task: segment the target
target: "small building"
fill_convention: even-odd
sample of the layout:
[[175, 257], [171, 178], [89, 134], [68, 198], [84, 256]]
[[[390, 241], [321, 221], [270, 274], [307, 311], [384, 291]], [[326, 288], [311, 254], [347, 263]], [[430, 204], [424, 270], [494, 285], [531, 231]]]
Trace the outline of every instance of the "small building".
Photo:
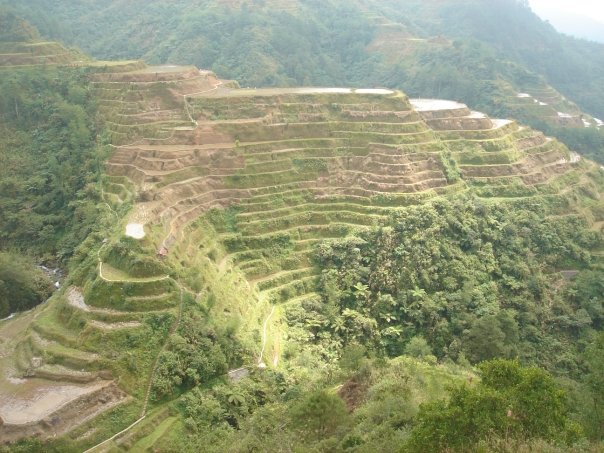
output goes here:
[[242, 367], [228, 372], [228, 378], [233, 382], [237, 382], [249, 376], [249, 370], [246, 368]]

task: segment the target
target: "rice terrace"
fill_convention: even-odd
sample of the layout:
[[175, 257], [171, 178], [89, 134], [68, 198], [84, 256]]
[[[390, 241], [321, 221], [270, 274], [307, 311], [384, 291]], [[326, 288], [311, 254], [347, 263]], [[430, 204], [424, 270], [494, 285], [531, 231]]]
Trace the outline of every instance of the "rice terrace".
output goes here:
[[[509, 64], [522, 84], [497, 79], [498, 95], [488, 109], [505, 113], [501, 118], [474, 110], [481, 103], [439, 99], [429, 89], [422, 98], [412, 83], [412, 97], [393, 84], [247, 86], [249, 81], [227, 80], [219, 71], [178, 64], [148, 64], [139, 59], [99, 61], [69, 46], [45, 40], [11, 12], [0, 16], [16, 35], [0, 42], [1, 130], [2, 198], [43, 197], [50, 183], [63, 188], [61, 209], [71, 216], [51, 232], [43, 223], [22, 229], [33, 234], [39, 264], [63, 253], [67, 276], [49, 288], [41, 274], [35, 282], [47, 301], [8, 310], [0, 325], [0, 451], [135, 452], [199, 451], [352, 452], [492, 451], [597, 452], [601, 446], [601, 375], [604, 248], [604, 164], [588, 152], [562, 143], [579, 129], [592, 138], [603, 124], [564, 91]], [[353, 1], [376, 35], [363, 47], [391, 61], [462, 45], [444, 37], [418, 36], [409, 22], [386, 19], [395, 1], [384, 1], [378, 11], [373, 2]], [[9, 235], [8, 227], [37, 212], [37, 199], [28, 198], [21, 209], [6, 201], [0, 246], [0, 297], [4, 294], [3, 254], [28, 249], [28, 236]], [[42, 144], [53, 143], [57, 153], [39, 177], [19, 186], [19, 160]], [[252, 22], [274, 6], [275, 14], [296, 16], [306, 2], [218, 2], [225, 11], [247, 9]], [[434, 435], [435, 426], [446, 426], [463, 436]], [[496, 408], [480, 422], [473, 417], [486, 407]], [[30, 157], [24, 172], [42, 158]]]

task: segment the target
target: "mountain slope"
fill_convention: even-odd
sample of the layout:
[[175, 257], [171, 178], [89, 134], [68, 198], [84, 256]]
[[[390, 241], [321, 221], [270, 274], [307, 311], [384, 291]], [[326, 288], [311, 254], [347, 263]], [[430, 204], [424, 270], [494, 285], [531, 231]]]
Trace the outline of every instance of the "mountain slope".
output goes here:
[[7, 8], [2, 8], [0, 11], [0, 36], [0, 41], [12, 42], [27, 41], [35, 40], [40, 38], [38, 31], [27, 22]]
[[[246, 88], [195, 66], [148, 66], [140, 61], [100, 62], [84, 59], [27, 65], [12, 48], [0, 74], [3, 136], [0, 156], [6, 162], [0, 200], [12, 217], [3, 227], [3, 247], [57, 255], [70, 265], [67, 282], [47, 303], [0, 323], [0, 435], [2, 451], [275, 451], [409, 451], [476, 447], [496, 451], [587, 451], [601, 441], [602, 293], [604, 204], [603, 168], [542, 133], [512, 120], [492, 118], [455, 101], [410, 98], [400, 90], [351, 88]], [[272, 66], [297, 41], [268, 42], [258, 23], [278, 27], [265, 13], [299, 16], [287, 24], [308, 24], [294, 39], [316, 32], [305, 51], [322, 52], [313, 63], [326, 65], [319, 77], [363, 78], [373, 66], [356, 58], [371, 51], [394, 87], [404, 78], [413, 90], [455, 95], [461, 87], [473, 103], [504, 114], [509, 109], [563, 130], [598, 132], [596, 121], [520, 64], [499, 61], [497, 50], [473, 41], [420, 35], [421, 25], [389, 19], [399, 2], [359, 2], [357, 11], [325, 4], [321, 23], [303, 18], [317, 3], [268, 0], [260, 3], [224, 2], [212, 18], [236, 17], [256, 61], [243, 69], [249, 74], [284, 74], [296, 65]], [[242, 55], [228, 45], [225, 33], [219, 59], [235, 69]], [[360, 48], [350, 25], [364, 18], [372, 22]], [[83, 13], [106, 7], [134, 8], [119, 2], [91, 3], [74, 10]], [[437, 14], [443, 2], [426, 2], [425, 19]], [[440, 436], [442, 425], [450, 426], [455, 436]], [[45, 227], [19, 228], [32, 219]], [[313, 67], [300, 67], [300, 76], [314, 72]]]
[[[569, 302], [554, 295], [558, 288], [566, 286], [559, 270], [597, 272], [600, 248], [602, 171], [557, 142], [512, 121], [495, 120], [452, 101], [409, 100], [403, 93], [387, 90], [317, 89], [241, 89], [209, 72], [190, 67], [165, 66], [92, 74], [91, 84], [115, 151], [108, 161], [100, 192], [116, 218], [112, 227], [91, 236], [77, 249], [69, 285], [44, 307], [3, 324], [1, 330], [7, 352], [0, 362], [5, 378], [0, 388], [10, 392], [1, 408], [3, 439], [71, 432], [64, 441], [77, 448], [93, 445], [148, 415], [155, 419], [180, 393], [213, 380], [238, 367], [299, 371], [334, 365], [344, 346], [361, 343], [381, 354], [398, 356], [415, 332], [423, 332], [425, 320], [411, 308], [421, 297], [425, 311], [443, 297], [425, 273], [435, 271], [421, 259], [413, 268], [419, 273], [392, 289], [392, 275], [380, 256], [356, 266], [355, 252], [376, 240], [390, 245], [371, 248], [389, 250], [398, 239], [388, 239], [389, 231], [400, 227], [403, 239], [417, 220], [420, 232], [430, 231], [439, 215], [452, 224], [440, 231], [461, 248], [441, 251], [484, 260], [491, 253], [477, 244], [494, 240], [499, 227], [516, 239], [512, 224], [532, 226], [546, 215], [550, 222], [544, 231], [536, 230], [530, 240], [549, 244], [547, 249], [531, 249], [545, 265], [539, 272], [540, 290], [530, 289], [528, 273], [512, 271], [508, 264], [523, 258], [494, 251], [492, 278], [502, 279], [499, 291], [481, 278], [456, 292], [450, 278], [469, 279], [457, 270], [442, 282], [456, 298], [471, 290], [475, 308], [439, 322], [438, 335], [426, 334], [439, 359], [458, 359], [467, 353], [473, 361], [506, 353], [474, 349], [475, 340], [460, 349], [461, 331], [444, 329], [444, 322], [454, 325], [471, 314], [483, 323], [496, 323], [495, 332], [510, 332], [501, 351], [518, 351], [557, 372], [579, 376], [576, 364], [548, 362], [551, 337], [517, 339], [514, 317], [535, 330], [559, 309], [567, 310], [573, 323], [586, 299]], [[32, 408], [30, 395], [51, 393], [58, 387], [69, 388], [66, 398], [48, 405], [43, 412]], [[536, 308], [521, 308], [520, 300], [541, 300], [552, 300], [552, 308], [543, 319], [530, 320]], [[567, 338], [556, 350], [574, 356], [572, 340], [577, 334], [556, 325], [551, 324], [559, 338]], [[413, 243], [426, 244], [426, 250], [395, 248], [416, 257], [433, 254], [435, 231]], [[455, 203], [477, 207], [458, 219], [449, 219], [448, 205], [456, 213]], [[376, 265], [384, 279], [366, 282], [363, 267]], [[466, 220], [473, 246], [452, 234]], [[25, 407], [29, 418], [14, 418], [11, 407]], [[581, 332], [589, 332], [599, 320], [596, 310]], [[127, 449], [133, 438], [128, 435], [111, 442]], [[473, 223], [487, 212], [488, 223], [478, 229]], [[165, 416], [157, 417], [158, 437], [163, 435]], [[340, 262], [341, 277], [333, 279], [333, 264]], [[48, 428], [54, 412], [62, 424]], [[509, 206], [508, 210], [486, 208], [490, 203]], [[505, 307], [503, 294], [515, 295]], [[135, 441], [147, 435], [134, 429]]]
[[453, 4], [434, 1], [420, 2], [422, 6], [413, 4], [414, 11], [413, 16], [425, 19], [419, 23], [432, 33], [442, 33], [452, 38], [472, 38], [488, 45], [507, 60], [516, 62], [536, 73], [543, 75], [548, 82], [587, 110], [597, 116], [604, 115], [603, 94], [600, 82], [604, 76], [604, 59], [601, 44], [578, 40], [558, 34], [552, 26], [542, 21], [520, 2], [508, 0], [498, 0], [487, 2], [468, 0], [456, 2]]

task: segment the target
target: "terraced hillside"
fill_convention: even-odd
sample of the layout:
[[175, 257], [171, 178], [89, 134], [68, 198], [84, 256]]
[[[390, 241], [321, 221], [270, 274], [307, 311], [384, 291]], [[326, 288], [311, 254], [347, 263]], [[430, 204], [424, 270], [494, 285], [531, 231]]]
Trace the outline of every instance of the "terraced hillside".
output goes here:
[[[203, 73], [198, 92], [184, 91], [182, 82], [165, 88], [174, 94], [170, 101], [160, 105], [152, 84], [140, 83], [129, 89], [142, 99], [153, 100], [139, 116], [176, 114], [173, 103], [182, 99], [180, 125], [170, 128], [155, 122], [147, 123], [156, 133], [147, 130], [119, 139], [131, 141], [118, 147], [108, 166], [118, 202], [127, 180], [140, 195], [128, 221], [153, 236], [158, 251], [188, 263], [192, 253], [210, 258], [221, 276], [229, 268], [241, 273], [258, 300], [272, 305], [294, 303], [313, 296], [317, 272], [311, 261], [312, 250], [322, 239], [343, 237], [352, 232], [379, 224], [391, 211], [447, 193], [472, 191], [487, 199], [512, 199], [540, 194], [561, 198], [560, 190], [570, 181], [577, 183], [573, 191], [591, 183], [581, 174], [598, 169], [545, 135], [506, 120], [493, 120], [482, 114], [470, 111], [465, 105], [444, 101], [408, 100], [402, 93], [386, 90], [317, 89], [273, 89], [251, 90], [228, 88], [210, 74]], [[259, 360], [277, 362], [276, 351], [268, 351]], [[195, 241], [203, 241], [202, 250], [196, 250]], [[278, 314], [272, 314], [272, 322], [278, 322]], [[123, 81], [123, 90], [132, 82]]]
[[96, 71], [113, 73], [117, 71], [125, 72], [145, 68], [144, 62], [138, 61], [97, 61], [74, 49], [66, 48], [62, 43], [33, 40], [35, 41], [11, 42], [0, 42], [0, 70], [9, 71], [13, 70], [52, 67], [91, 67]]
[[534, 82], [520, 86], [519, 90], [524, 91], [516, 93], [514, 89], [503, 103], [515, 117], [524, 118], [531, 120], [543, 121], [553, 126], [571, 128], [600, 128], [604, 125], [600, 119], [591, 116], [581, 111], [579, 107], [568, 100], [553, 88], [545, 83]]
[[[128, 72], [102, 72], [93, 76], [94, 85], [115, 151], [107, 163], [102, 195], [116, 216], [115, 229], [104, 237], [90, 237], [74, 282], [47, 305], [0, 326], [2, 351], [0, 363], [6, 385], [0, 387], [1, 438], [8, 441], [33, 434], [49, 437], [71, 431], [70, 441], [83, 447], [98, 443], [143, 416], [160, 401], [152, 397], [159, 356], [181, 324], [185, 304], [212, 299], [212, 309], [224, 323], [236, 321], [240, 354], [229, 359], [228, 366], [279, 366], [288, 332], [283, 313], [315, 295], [318, 271], [312, 260], [315, 248], [326, 238], [343, 238], [352, 233], [379, 225], [393, 212], [442, 196], [470, 191], [488, 202], [525, 200], [537, 195], [550, 199], [560, 207], [556, 214], [584, 216], [598, 229], [604, 219], [576, 194], [587, 193], [597, 201], [599, 167], [581, 158], [556, 141], [512, 121], [492, 119], [453, 101], [411, 100], [399, 91], [368, 89], [239, 89], [236, 83], [219, 80], [213, 73], [190, 67], [140, 67]], [[167, 430], [168, 414], [159, 411], [158, 425]]]
[[52, 65], [65, 65], [78, 62], [83, 64], [83, 57], [79, 56], [74, 52], [55, 42], [22, 42], [14, 43], [4, 42], [0, 44], [0, 68], [9, 69], [13, 69], [25, 67], [40, 67]]

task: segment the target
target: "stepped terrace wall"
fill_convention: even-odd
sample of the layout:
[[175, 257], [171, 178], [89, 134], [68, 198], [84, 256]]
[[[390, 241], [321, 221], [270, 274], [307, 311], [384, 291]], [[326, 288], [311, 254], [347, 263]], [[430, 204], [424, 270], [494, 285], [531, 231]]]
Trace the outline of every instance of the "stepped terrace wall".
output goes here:
[[[467, 185], [487, 182], [504, 190], [511, 180], [528, 186], [540, 184], [572, 170], [567, 151], [544, 137], [507, 120], [492, 120], [460, 103], [438, 100], [410, 100], [401, 93], [387, 90], [357, 90], [342, 88], [234, 89], [214, 79], [207, 81], [212, 86], [195, 93], [186, 91], [183, 84], [187, 77], [174, 85], [164, 84], [165, 89], [183, 96], [185, 110], [195, 123], [194, 127], [176, 127], [170, 134], [145, 137], [136, 144], [120, 147], [108, 164], [110, 174], [130, 177], [146, 195], [136, 206], [133, 218], [141, 218], [144, 211], [148, 223], [161, 225], [166, 235], [162, 245], [169, 247], [178, 242], [179, 232], [196, 219], [214, 210], [236, 209], [227, 224], [212, 222], [227, 251], [226, 260], [232, 260], [261, 294], [284, 294], [288, 291], [272, 291], [272, 286], [287, 288], [290, 281], [305, 280], [299, 288], [312, 289], [312, 262], [310, 258], [314, 245], [324, 237], [339, 237], [355, 230], [379, 224], [392, 209], [452, 191], [467, 190]], [[289, 245], [275, 256], [265, 253], [281, 240]], [[140, 96], [145, 97], [145, 84], [131, 77]]]
[[[117, 214], [116, 228], [99, 248], [81, 288], [67, 293], [44, 314], [36, 319], [27, 340], [18, 345], [19, 369], [30, 369], [44, 347], [53, 361], [37, 371], [43, 378], [90, 381], [119, 379], [120, 390], [130, 395], [137, 411], [147, 406], [155, 358], [179, 322], [184, 291], [201, 298], [211, 293], [222, 317], [235, 319], [242, 327], [238, 333], [249, 345], [262, 336], [262, 325], [278, 326], [287, 308], [316, 297], [318, 272], [313, 259], [317, 247], [326, 239], [337, 240], [380, 225], [394, 212], [435, 197], [472, 191], [486, 200], [541, 195], [561, 198], [588, 185], [580, 176], [589, 164], [575, 161], [565, 147], [511, 121], [493, 120], [454, 102], [409, 100], [403, 93], [386, 90], [314, 89], [241, 90], [206, 71], [189, 67], [137, 68], [125, 72], [95, 75], [93, 84], [116, 149], [107, 164], [102, 197]], [[279, 341], [272, 347], [246, 350], [248, 360], [258, 363], [279, 363]], [[136, 354], [138, 371], [146, 374], [145, 382], [140, 383], [127, 353], [113, 359], [97, 343]], [[144, 232], [140, 247], [125, 247], [123, 237], [128, 226], [135, 224]], [[573, 178], [573, 189], [564, 189], [564, 182]]]

